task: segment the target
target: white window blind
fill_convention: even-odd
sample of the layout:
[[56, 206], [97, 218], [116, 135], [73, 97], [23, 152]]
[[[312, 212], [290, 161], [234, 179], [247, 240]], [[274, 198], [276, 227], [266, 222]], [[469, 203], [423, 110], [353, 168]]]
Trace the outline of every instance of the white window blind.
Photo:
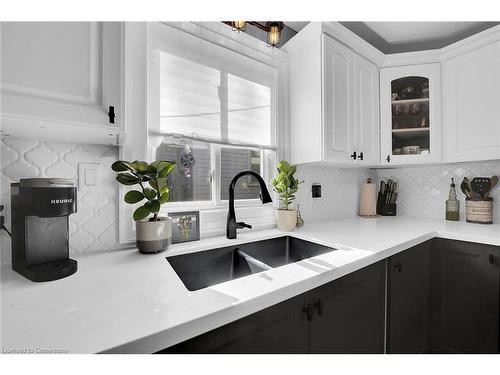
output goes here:
[[273, 107], [275, 93], [276, 71], [273, 67], [215, 44], [164, 25], [160, 25], [151, 30], [152, 52], [151, 56], [153, 76], [158, 79], [151, 83], [158, 97], [157, 103], [153, 92], [152, 115], [150, 119], [150, 133], [154, 135], [181, 136], [190, 139], [227, 145], [252, 147], [275, 150], [275, 115]]

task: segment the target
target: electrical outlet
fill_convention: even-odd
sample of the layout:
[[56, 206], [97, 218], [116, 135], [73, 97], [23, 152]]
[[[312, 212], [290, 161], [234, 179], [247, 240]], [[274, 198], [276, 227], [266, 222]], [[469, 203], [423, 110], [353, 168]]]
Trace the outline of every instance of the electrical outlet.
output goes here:
[[315, 183], [313, 183], [312, 186], [312, 198], [317, 199], [322, 197], [321, 184]]

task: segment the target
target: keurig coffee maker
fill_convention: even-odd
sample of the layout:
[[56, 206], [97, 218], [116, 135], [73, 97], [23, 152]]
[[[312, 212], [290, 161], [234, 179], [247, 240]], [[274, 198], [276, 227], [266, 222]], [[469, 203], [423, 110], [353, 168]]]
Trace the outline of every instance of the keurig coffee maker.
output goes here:
[[77, 211], [77, 192], [72, 180], [56, 178], [32, 178], [30, 179], [21, 179], [19, 183], [11, 183], [12, 225], [12, 268], [20, 274], [33, 281], [48, 281], [63, 278], [77, 272], [77, 262], [69, 257], [69, 227], [68, 216]]

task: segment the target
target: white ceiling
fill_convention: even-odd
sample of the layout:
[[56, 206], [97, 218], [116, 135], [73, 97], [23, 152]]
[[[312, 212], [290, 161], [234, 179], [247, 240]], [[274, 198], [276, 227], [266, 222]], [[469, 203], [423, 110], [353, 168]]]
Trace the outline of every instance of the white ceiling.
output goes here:
[[[388, 54], [392, 53], [407, 52], [420, 50], [437, 49], [453, 43], [491, 27], [500, 24], [500, 22], [339, 22], [343, 25], [381, 51]], [[288, 26], [296, 31], [300, 30], [309, 22], [285, 22]]]

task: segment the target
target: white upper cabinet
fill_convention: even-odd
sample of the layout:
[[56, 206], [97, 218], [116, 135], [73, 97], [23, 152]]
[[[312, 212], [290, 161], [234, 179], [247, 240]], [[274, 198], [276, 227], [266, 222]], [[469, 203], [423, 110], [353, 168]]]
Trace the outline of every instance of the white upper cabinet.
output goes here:
[[293, 163], [314, 163], [319, 162], [353, 166], [377, 165], [379, 161], [378, 82], [378, 71], [376, 66], [356, 53], [351, 49], [323, 32], [320, 24], [311, 23], [283, 47], [289, 55], [290, 111], [290, 158]]
[[372, 63], [360, 56], [356, 54], [355, 75], [355, 104], [354, 150], [357, 154], [357, 160], [362, 164], [375, 166], [379, 164], [380, 160], [379, 101], [379, 75], [378, 68]]
[[442, 161], [442, 125], [441, 92], [441, 63], [435, 63], [384, 68], [380, 69], [380, 103], [381, 159], [382, 165], [437, 163]]
[[[2, 120], [3, 136], [11, 135], [58, 139], [70, 141], [111, 144], [118, 144], [118, 138], [121, 132], [120, 122], [121, 116], [121, 33], [122, 27], [120, 23], [78, 22], [2, 22], [1, 27], [1, 60]], [[115, 118], [111, 122], [108, 114], [110, 106], [114, 108]]]
[[500, 159], [500, 40], [449, 59], [443, 63], [443, 89], [445, 161], [450, 162], [476, 160]]
[[323, 34], [322, 38], [323, 56], [323, 101], [322, 105], [323, 111], [323, 147], [324, 153], [323, 157], [326, 161], [341, 162], [349, 162], [351, 153], [354, 152], [354, 141], [355, 107], [354, 103], [355, 99], [354, 71], [355, 63], [355, 53], [350, 49], [337, 42], [332, 38]]

